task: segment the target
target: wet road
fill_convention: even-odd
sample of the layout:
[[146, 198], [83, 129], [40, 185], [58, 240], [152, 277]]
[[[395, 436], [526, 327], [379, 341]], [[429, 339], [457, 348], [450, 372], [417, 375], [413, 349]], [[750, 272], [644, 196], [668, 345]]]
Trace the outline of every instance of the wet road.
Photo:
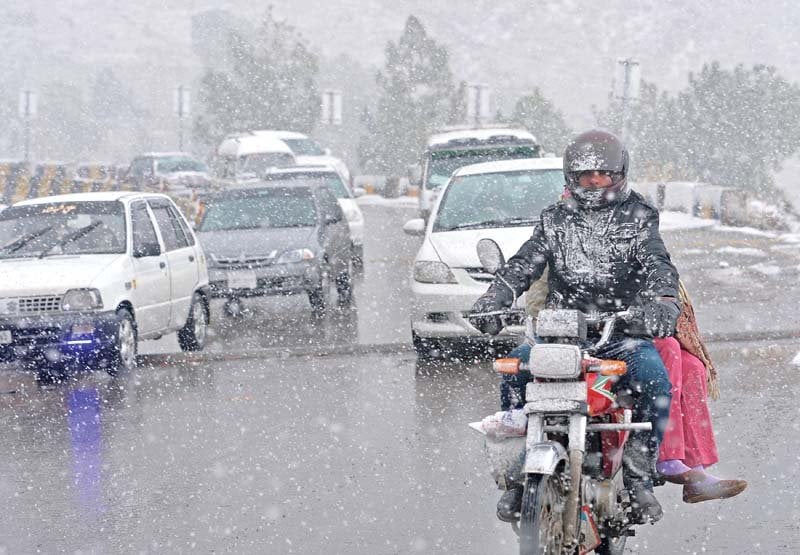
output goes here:
[[[7, 373], [2, 376], [0, 402], [0, 495], [5, 509], [0, 513], [0, 546], [8, 553], [211, 552], [234, 553], [459, 553], [463, 554], [516, 553], [515, 536], [493, 516], [497, 493], [484, 463], [480, 437], [465, 425], [495, 410], [496, 381], [487, 364], [447, 364], [418, 368], [411, 354], [245, 360], [139, 368], [133, 375], [114, 381], [99, 372], [49, 389], [38, 389], [31, 376]], [[797, 346], [786, 343], [764, 347], [714, 348], [723, 378], [723, 400], [713, 404], [723, 475], [746, 477], [751, 486], [741, 497], [725, 501], [685, 506], [675, 485], [658, 490], [667, 514], [662, 524], [643, 529], [628, 543], [632, 553], [796, 553], [800, 546], [798, 531], [798, 420], [796, 368], [788, 364]]]
[[[450, 363], [418, 368], [412, 352], [311, 357], [289, 355], [162, 364], [162, 358], [150, 356], [134, 374], [113, 380], [100, 373], [80, 376], [73, 382], [46, 388], [37, 387], [32, 376], [9, 368], [0, 372], [0, 497], [0, 553], [218, 552], [229, 553], [516, 553], [516, 540], [509, 527], [493, 517], [497, 493], [484, 463], [480, 437], [465, 425], [496, 410], [496, 380], [486, 363]], [[640, 530], [629, 542], [630, 553], [795, 553], [800, 551], [799, 434], [797, 367], [790, 363], [800, 346], [797, 341], [763, 341], [756, 343], [714, 343], [712, 347], [722, 378], [723, 399], [712, 405], [722, 461], [719, 474], [747, 478], [751, 487], [737, 499], [693, 505], [682, 504], [677, 486], [657, 490], [667, 513], [663, 522]], [[295, 351], [332, 344], [407, 342], [409, 336], [406, 284], [417, 241], [402, 236], [398, 229], [413, 210], [371, 206], [367, 212], [367, 266], [354, 309], [338, 312], [320, 323], [309, 318], [306, 299], [269, 299], [252, 303], [253, 310], [240, 320], [216, 319], [211, 353], [234, 353], [270, 347]], [[695, 299], [704, 330], [709, 335], [796, 329], [798, 250], [790, 239], [718, 230], [673, 232], [666, 235], [675, 259]], [[176, 350], [169, 337], [142, 347], [144, 353]]]

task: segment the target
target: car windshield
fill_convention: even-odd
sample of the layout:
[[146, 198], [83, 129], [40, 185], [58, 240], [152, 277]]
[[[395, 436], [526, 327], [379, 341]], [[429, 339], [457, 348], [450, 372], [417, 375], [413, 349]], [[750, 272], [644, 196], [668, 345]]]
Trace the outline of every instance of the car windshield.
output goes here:
[[205, 232], [246, 229], [299, 227], [316, 226], [316, 208], [309, 188], [272, 188], [255, 191], [236, 192], [216, 196], [209, 199], [205, 204], [203, 218], [199, 227], [199, 232]]
[[296, 155], [302, 155], [317, 156], [324, 155], [324, 151], [316, 142], [311, 139], [306, 138], [302, 139], [296, 139], [281, 139]]
[[250, 173], [260, 176], [266, 173], [269, 169], [287, 167], [293, 165], [294, 161], [291, 154], [282, 152], [266, 152], [262, 153], [253, 153], [239, 157], [239, 174]]
[[478, 148], [431, 151], [428, 166], [428, 174], [425, 187], [430, 190], [437, 189], [446, 184], [454, 171], [465, 166], [485, 162], [526, 158], [533, 158], [538, 156], [538, 147], [534, 145], [525, 145], [523, 146], [513, 146], [497, 147], [482, 149]]
[[489, 173], [456, 177], [448, 187], [440, 205], [432, 231], [450, 231], [460, 229], [471, 229], [531, 225], [538, 217], [542, 209], [556, 201], [564, 187], [563, 172], [557, 168], [546, 170], [528, 170], [498, 173]]
[[156, 165], [156, 171], [161, 174], [165, 174], [179, 172], [207, 172], [209, 168], [202, 162], [189, 157], [177, 156], [170, 156], [172, 157], [158, 158]]
[[12, 207], [0, 212], [0, 258], [37, 257], [56, 255], [99, 254], [124, 253], [126, 249], [126, 230], [123, 204], [115, 201], [105, 202], [84, 202], [51, 203]]

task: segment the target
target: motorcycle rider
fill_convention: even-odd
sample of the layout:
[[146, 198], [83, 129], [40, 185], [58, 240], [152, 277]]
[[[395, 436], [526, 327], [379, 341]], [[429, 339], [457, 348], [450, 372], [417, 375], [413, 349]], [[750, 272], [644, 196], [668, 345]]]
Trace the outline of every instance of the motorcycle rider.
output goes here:
[[[660, 236], [658, 211], [627, 186], [629, 156], [625, 147], [613, 134], [600, 130], [592, 130], [576, 136], [564, 153], [564, 175], [570, 196], [544, 209], [531, 237], [497, 274], [489, 289], [474, 305], [472, 310], [478, 314], [505, 309], [547, 270], [548, 306], [580, 310], [585, 313], [632, 310], [638, 316], [625, 324], [619, 324], [610, 342], [596, 354], [601, 358], [625, 360], [629, 372], [616, 384], [617, 391], [630, 392], [634, 401], [633, 420], [652, 423], [652, 431], [632, 432], [624, 451], [623, 478], [632, 500], [632, 518], [635, 523], [655, 522], [662, 517], [662, 509], [652, 491], [652, 474], [663, 433], [669, 418], [671, 387], [665, 367], [652, 341], [652, 337], [665, 337], [673, 334], [680, 309], [678, 294], [678, 273]], [[521, 507], [522, 489], [520, 485], [505, 491], [498, 504], [498, 517], [507, 521], [516, 520]], [[503, 327], [499, 315], [472, 318], [473, 325], [483, 333], [497, 334]]]

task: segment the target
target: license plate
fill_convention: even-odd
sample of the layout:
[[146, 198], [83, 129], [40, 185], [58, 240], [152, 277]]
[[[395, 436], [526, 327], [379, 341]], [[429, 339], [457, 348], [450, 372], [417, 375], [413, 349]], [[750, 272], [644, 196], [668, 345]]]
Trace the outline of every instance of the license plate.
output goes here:
[[4, 344], [4, 345], [13, 343], [12, 342], [12, 335], [10, 330], [0, 330], [0, 344]]
[[257, 286], [257, 280], [255, 272], [237, 272], [235, 273], [229, 273], [227, 277], [228, 287], [232, 289], [255, 289]]

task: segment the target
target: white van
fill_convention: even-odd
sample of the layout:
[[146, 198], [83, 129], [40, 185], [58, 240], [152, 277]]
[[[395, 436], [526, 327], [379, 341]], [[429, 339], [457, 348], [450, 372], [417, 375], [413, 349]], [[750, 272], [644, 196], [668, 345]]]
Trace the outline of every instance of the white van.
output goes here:
[[262, 177], [271, 169], [292, 166], [297, 162], [291, 149], [282, 141], [272, 137], [256, 135], [250, 132], [246, 133], [228, 135], [217, 148], [217, 156], [213, 165], [216, 177], [224, 182], [233, 184], [254, 181]]

